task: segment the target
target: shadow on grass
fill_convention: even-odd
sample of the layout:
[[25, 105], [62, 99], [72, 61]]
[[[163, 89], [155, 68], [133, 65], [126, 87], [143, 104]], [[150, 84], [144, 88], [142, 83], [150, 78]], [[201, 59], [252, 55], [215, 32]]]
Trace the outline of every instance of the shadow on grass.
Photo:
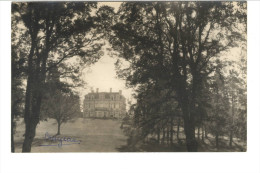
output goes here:
[[[39, 139], [41, 138], [35, 138], [32, 143], [32, 147], [36, 147], [42, 144], [47, 142], [47, 141], [47, 140], [43, 138]], [[13, 144], [15, 144], [15, 148], [22, 148], [23, 144], [23, 140], [19, 141], [17, 141]], [[55, 143], [52, 141], [48, 141], [49, 143]]]
[[137, 146], [125, 145], [118, 148], [116, 149], [120, 152], [184, 152], [188, 151], [186, 149], [185, 143], [184, 145], [176, 144], [175, 143], [171, 145], [163, 144], [165, 145], [157, 144], [151, 144], [147, 143], [145, 144], [141, 144]]
[[246, 151], [246, 147], [239, 145], [234, 142], [233, 143], [233, 144], [230, 148], [229, 144], [229, 141], [224, 139], [219, 139], [219, 145], [217, 149], [216, 145], [215, 140], [214, 138], [206, 138], [204, 141], [204, 142], [200, 140], [197, 142], [199, 142], [199, 146], [198, 151], [201, 152], [244, 152]]
[[[49, 145], [58, 144], [59, 142], [59, 140], [51, 140], [44, 138], [34, 138], [33, 142], [32, 143], [32, 147], [37, 147], [43, 145]], [[14, 146], [15, 144], [15, 148], [22, 148], [23, 144], [23, 140], [25, 139], [23, 139], [19, 141], [15, 141]], [[53, 137], [63, 138], [64, 137], [69, 137], [69, 138], [78, 140], [78, 137], [74, 136], [58, 135], [53, 135]], [[79, 141], [82, 142], [82, 140]]]
[[[118, 148], [116, 149], [120, 152], [187, 152], [185, 140], [180, 142], [174, 141], [176, 142], [170, 145], [166, 144], [144, 143], [136, 145], [125, 145]], [[204, 143], [202, 140], [198, 140], [198, 144], [199, 144], [198, 148], [198, 152], [244, 152], [246, 151], [246, 147], [244, 147], [233, 142], [233, 146], [231, 148], [228, 144], [228, 141], [224, 140], [219, 140], [219, 146], [217, 149], [214, 138], [209, 138], [204, 140]]]

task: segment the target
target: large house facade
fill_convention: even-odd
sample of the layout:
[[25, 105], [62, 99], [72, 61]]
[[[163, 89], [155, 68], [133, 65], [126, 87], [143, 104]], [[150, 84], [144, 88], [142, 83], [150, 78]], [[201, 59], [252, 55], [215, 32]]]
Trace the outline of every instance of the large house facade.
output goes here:
[[126, 100], [124, 96], [123, 97], [122, 92], [120, 89], [119, 92], [112, 92], [112, 88], [110, 88], [110, 92], [99, 92], [97, 87], [96, 91], [95, 93], [92, 89], [92, 92], [87, 94], [84, 99], [83, 106], [83, 117], [102, 118], [124, 118], [126, 114]]

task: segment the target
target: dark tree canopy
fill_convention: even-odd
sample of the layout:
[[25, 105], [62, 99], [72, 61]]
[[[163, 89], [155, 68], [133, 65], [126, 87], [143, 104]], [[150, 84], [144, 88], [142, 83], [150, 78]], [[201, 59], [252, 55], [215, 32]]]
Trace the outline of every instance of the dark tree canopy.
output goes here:
[[[195, 120], [197, 117], [198, 107], [202, 108], [204, 101], [207, 100], [204, 87], [208, 85], [209, 76], [215, 72], [218, 66], [217, 60], [220, 59], [222, 53], [236, 46], [241, 41], [245, 41], [246, 23], [246, 3], [220, 2], [127, 2], [122, 4], [116, 18], [116, 24], [112, 26], [114, 32], [111, 34], [110, 41], [115, 51], [118, 51], [121, 57], [130, 62], [130, 67], [126, 69], [121, 69], [121, 77], [127, 80], [127, 84], [131, 87], [143, 88], [148, 85], [157, 87], [157, 90], [165, 91], [169, 91], [170, 95], [177, 100], [182, 111], [188, 151], [197, 151], [197, 146], [195, 138]], [[146, 92], [150, 92], [148, 87]]]
[[[27, 42], [19, 49], [26, 49], [24, 56], [25, 56], [27, 79], [24, 116], [26, 127], [25, 139], [23, 146], [23, 152], [29, 152], [31, 149], [31, 144], [35, 135], [35, 130], [40, 118], [40, 111], [43, 94], [43, 90], [45, 86], [46, 75], [54, 68], [56, 68], [68, 77], [72, 77], [73, 80], [79, 73], [79, 67], [85, 64], [90, 64], [97, 61], [97, 60], [102, 54], [101, 48], [103, 44], [100, 39], [102, 35], [98, 33], [97, 27], [95, 22], [96, 18], [92, 12], [93, 9], [97, 8], [96, 3], [92, 2], [85, 3], [81, 2], [27, 2], [23, 3], [12, 3], [12, 14], [19, 24], [18, 30], [22, 33], [15, 36], [19, 42], [22, 38], [26, 38]], [[68, 62], [68, 59], [74, 59], [78, 64]], [[13, 32], [15, 32], [15, 25], [12, 25]], [[24, 35], [24, 37], [19, 37]]]

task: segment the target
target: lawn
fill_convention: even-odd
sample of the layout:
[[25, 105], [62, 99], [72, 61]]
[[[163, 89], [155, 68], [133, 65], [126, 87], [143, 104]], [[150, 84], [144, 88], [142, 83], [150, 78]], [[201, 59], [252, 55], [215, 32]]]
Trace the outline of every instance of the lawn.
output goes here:
[[[127, 137], [125, 136], [120, 128], [121, 121], [108, 119], [107, 120], [101, 119], [88, 119], [80, 118], [70, 122], [61, 125], [61, 135], [55, 137], [64, 139], [64, 136], [66, 141], [62, 141], [62, 145], [60, 145], [60, 141], [48, 138], [48, 136], [54, 136], [57, 132], [57, 125], [54, 119], [50, 119], [47, 121], [43, 121], [38, 124], [36, 131], [36, 135], [33, 143], [31, 152], [117, 152], [122, 145], [126, 145], [126, 141]], [[22, 152], [22, 145], [24, 138], [24, 123], [22, 119], [17, 122], [16, 132], [14, 137], [15, 143], [15, 152]], [[70, 138], [70, 142], [66, 142], [68, 138]], [[71, 143], [72, 139], [78, 142], [72, 142]]]
[[[101, 152], [129, 152], [133, 151], [142, 152], [184, 152], [186, 151], [184, 130], [181, 127], [180, 137], [182, 142], [181, 144], [177, 142], [176, 134], [175, 133], [172, 147], [167, 144], [145, 143], [142, 144], [133, 149], [127, 145], [127, 137], [120, 126], [122, 121], [109, 119], [88, 119], [80, 118], [61, 125], [61, 135], [55, 137], [67, 140], [61, 142], [58, 140], [49, 139], [57, 133], [57, 125], [54, 119], [48, 119], [48, 121], [43, 121], [38, 124], [36, 131], [36, 135], [32, 145], [32, 152]], [[220, 147], [216, 150], [215, 144], [215, 140], [213, 136], [209, 134], [207, 139], [205, 138], [204, 142], [198, 139], [199, 145], [198, 152], [227, 152], [246, 151], [246, 143], [238, 139], [234, 138], [233, 148], [228, 146], [228, 137], [220, 137], [219, 142]], [[16, 132], [14, 137], [15, 143], [15, 152], [22, 152], [22, 145], [24, 138], [24, 123], [21, 118], [17, 123]], [[150, 139], [155, 139], [157, 136], [149, 136]], [[174, 129], [175, 132], [178, 129]]]

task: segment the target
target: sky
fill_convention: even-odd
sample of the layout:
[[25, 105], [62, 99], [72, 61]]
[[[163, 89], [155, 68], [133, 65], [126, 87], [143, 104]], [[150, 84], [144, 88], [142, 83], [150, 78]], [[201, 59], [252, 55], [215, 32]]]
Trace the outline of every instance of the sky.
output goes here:
[[133, 99], [131, 95], [132, 95], [133, 91], [132, 89], [127, 89], [125, 86], [125, 80], [119, 79], [116, 74], [115, 63], [117, 61], [117, 57], [113, 57], [113, 58], [109, 56], [107, 51], [105, 51], [103, 56], [99, 59], [99, 61], [85, 69], [82, 73], [83, 73], [82, 79], [87, 83], [84, 88], [85, 89], [81, 89], [80, 93], [81, 97], [83, 97], [93, 89], [96, 93], [96, 88], [98, 88], [100, 93], [101, 92], [109, 92], [111, 87], [113, 92], [119, 92], [119, 90], [122, 90], [122, 94], [124, 95], [126, 99]]
[[[103, 50], [104, 50], [104, 54], [99, 60], [99, 61], [94, 64], [93, 64], [84, 70], [83, 69], [82, 79], [86, 84], [83, 88], [79, 88], [78, 91], [80, 95], [81, 100], [81, 104], [83, 103], [84, 97], [87, 94], [93, 89], [96, 93], [96, 88], [99, 88], [99, 92], [109, 92], [111, 87], [113, 92], [117, 92], [122, 89], [122, 94], [124, 95], [127, 100], [131, 100], [133, 104], [134, 102], [135, 104], [135, 100], [132, 96], [133, 92], [133, 90], [125, 87], [125, 80], [124, 80], [117, 78], [116, 72], [115, 65], [114, 65], [117, 60], [118, 57], [113, 57], [113, 58], [109, 56], [106, 48], [110, 46], [107, 44]], [[240, 55], [241, 53], [241, 48], [237, 47], [230, 49], [229, 51], [222, 54], [222, 58], [236, 61]], [[98, 2], [98, 8], [99, 8], [104, 5], [107, 5], [115, 8], [115, 12], [117, 12], [122, 2]], [[129, 107], [129, 105], [127, 105], [127, 110]]]
[[[113, 92], [117, 92], [122, 89], [122, 93], [128, 101], [128, 99], [131, 100], [133, 104], [135, 101], [132, 95], [134, 93], [132, 89], [127, 89], [125, 86], [125, 80], [124, 80], [117, 78], [116, 72], [115, 65], [114, 65], [117, 60], [118, 57], [110, 57], [106, 49], [104, 49], [104, 54], [99, 60], [99, 61], [85, 69], [83, 72], [83, 76], [82, 77], [83, 81], [87, 83], [80, 91], [81, 99], [82, 102], [83, 100], [85, 95], [89, 93], [93, 89], [96, 93], [96, 88], [98, 88], [100, 93], [101, 92], [109, 92], [111, 87]], [[234, 60], [234, 61], [238, 60], [238, 56], [239, 57], [241, 53], [240, 48], [236, 47], [229, 50], [229, 51], [222, 54], [222, 58], [229, 60]], [[98, 4], [98, 8], [104, 5], [107, 5], [115, 8], [115, 12], [117, 12], [119, 7], [121, 4], [121, 2], [99, 2]], [[109, 48], [109, 45], [104, 46]], [[129, 107], [129, 105], [127, 105], [127, 110]]]
[[[119, 90], [122, 90], [122, 94], [125, 96], [126, 100], [132, 100], [133, 103], [134, 101], [133, 96], [132, 98], [133, 90], [131, 89], [127, 89], [125, 86], [125, 80], [124, 80], [117, 78], [115, 66], [115, 62], [116, 62], [118, 57], [110, 57], [106, 49], [104, 49], [104, 54], [99, 60], [99, 61], [94, 64], [91, 65], [83, 71], [82, 78], [85, 83], [86, 81], [86, 85], [82, 88], [80, 89], [81, 101], [83, 101], [85, 95], [89, 93], [93, 88], [94, 92], [96, 92], [96, 88], [98, 88], [100, 93], [101, 92], [109, 92], [111, 87], [112, 88], [112, 92], [119, 92]], [[104, 5], [107, 5], [115, 8], [116, 13], [118, 9], [121, 3], [122, 2], [99, 2], [98, 4], [98, 8]], [[109, 48], [109, 45], [104, 46]], [[127, 110], [129, 107], [129, 105], [127, 105]]]
[[98, 2], [98, 8], [101, 6], [105, 5], [110, 6], [115, 8], [115, 11], [117, 11], [122, 2]]

